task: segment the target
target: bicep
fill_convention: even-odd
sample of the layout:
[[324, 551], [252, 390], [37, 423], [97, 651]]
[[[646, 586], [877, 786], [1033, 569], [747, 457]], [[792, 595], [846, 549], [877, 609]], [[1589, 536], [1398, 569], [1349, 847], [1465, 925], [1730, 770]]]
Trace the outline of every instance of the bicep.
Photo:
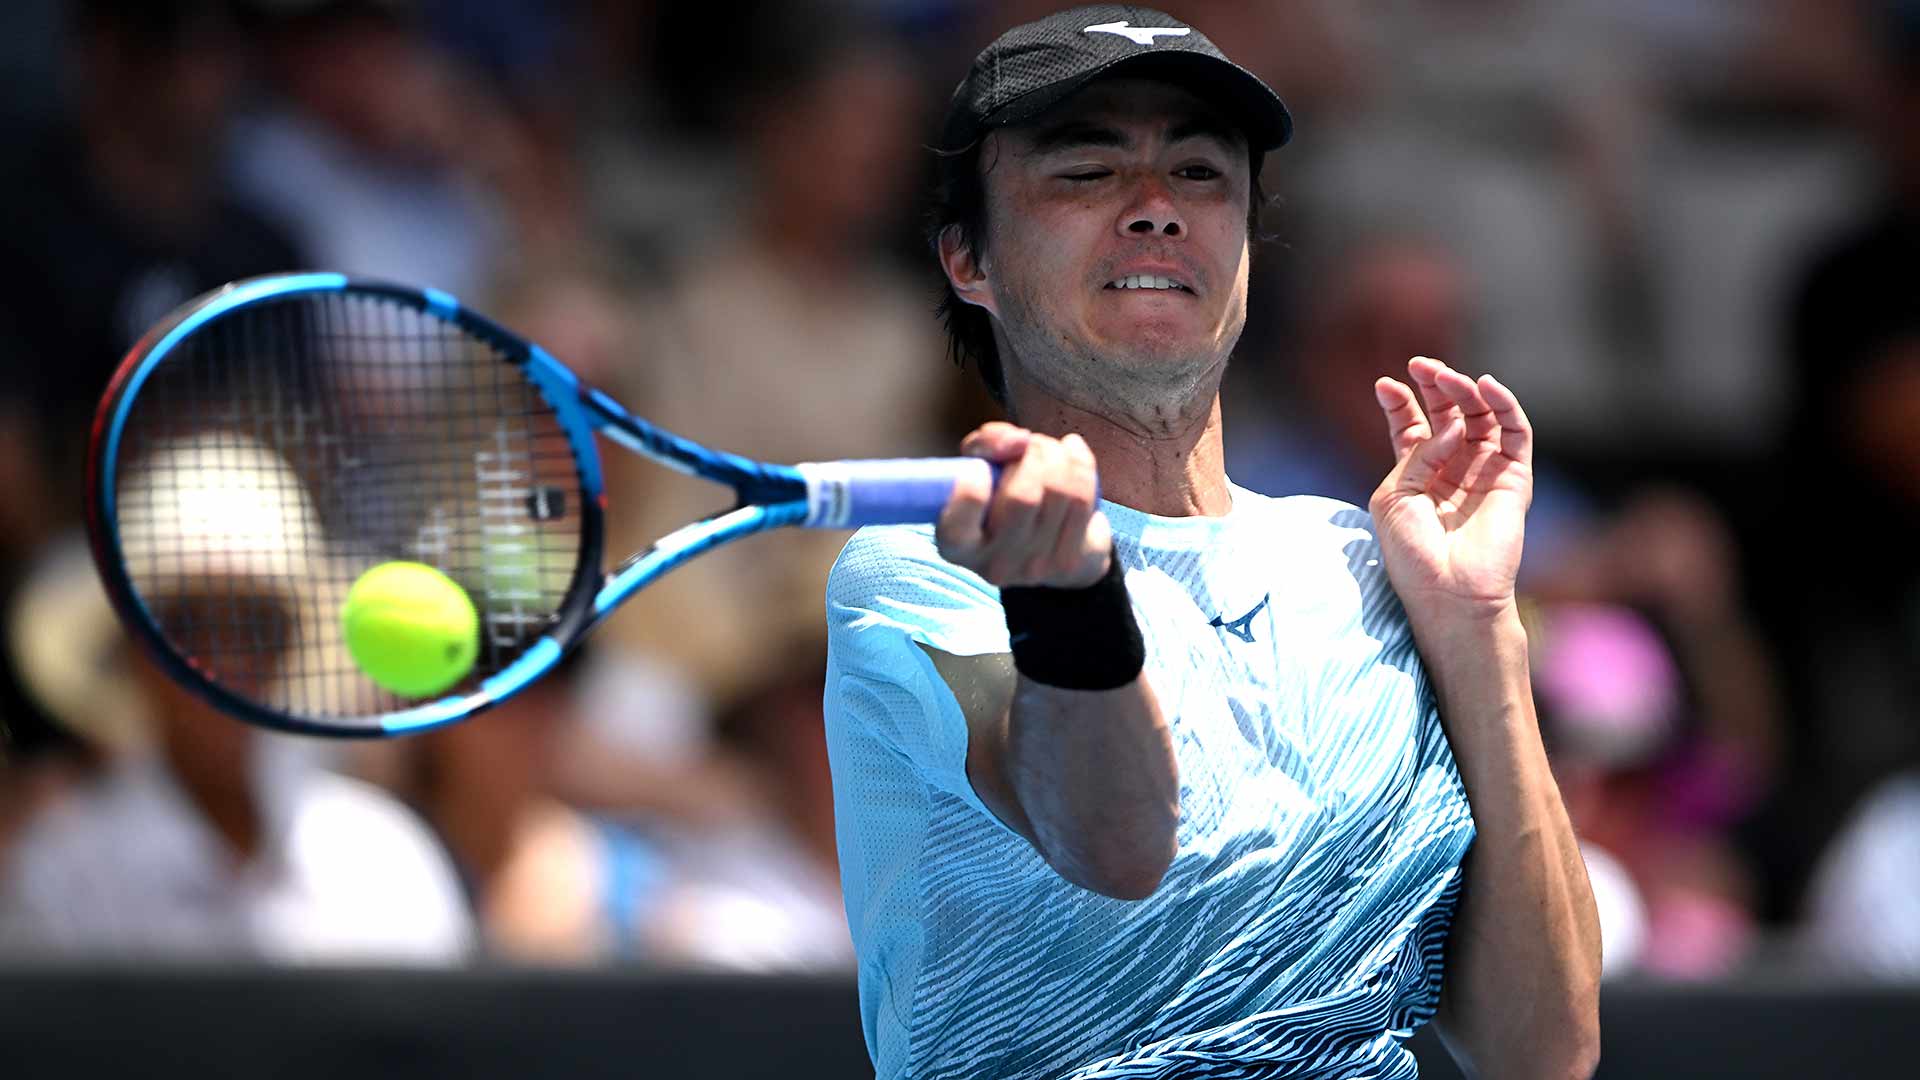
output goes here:
[[961, 657], [920, 643], [960, 707], [967, 729], [966, 775], [977, 797], [1003, 824], [1032, 843], [1035, 833], [1010, 781], [1006, 765], [1008, 729], [1017, 677], [1011, 654], [998, 652]]

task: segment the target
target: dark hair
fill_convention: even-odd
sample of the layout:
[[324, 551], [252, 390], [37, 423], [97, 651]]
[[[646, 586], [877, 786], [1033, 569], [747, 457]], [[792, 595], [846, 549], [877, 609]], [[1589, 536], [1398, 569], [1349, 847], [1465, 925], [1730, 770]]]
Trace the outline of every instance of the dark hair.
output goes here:
[[[926, 216], [925, 237], [937, 257], [942, 238], [949, 228], [956, 230], [959, 246], [977, 260], [986, 256], [987, 229], [985, 180], [980, 158], [985, 136], [957, 150], [935, 149], [935, 175]], [[960, 298], [942, 276], [942, 296], [935, 311], [948, 336], [948, 353], [955, 365], [964, 367], [971, 358], [994, 401], [1006, 405], [1005, 377], [987, 310]], [[1268, 200], [1259, 181], [1263, 152], [1250, 151], [1250, 194], [1247, 225], [1249, 238], [1260, 241], [1259, 222]]]

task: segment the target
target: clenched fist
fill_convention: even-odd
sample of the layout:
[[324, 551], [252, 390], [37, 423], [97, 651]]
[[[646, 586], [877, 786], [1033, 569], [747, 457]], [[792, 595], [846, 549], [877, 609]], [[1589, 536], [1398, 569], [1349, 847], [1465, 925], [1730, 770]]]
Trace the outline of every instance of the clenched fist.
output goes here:
[[986, 459], [1000, 466], [1000, 478], [992, 491], [977, 481], [962, 481], [956, 487], [935, 528], [941, 557], [977, 573], [995, 587], [1024, 586], [1082, 588], [1097, 583], [1108, 570], [1112, 544], [1111, 526], [1097, 508], [1098, 488], [1095, 460], [1085, 441], [1075, 433], [1058, 439], [995, 420], [973, 431], [961, 443], [961, 453]]

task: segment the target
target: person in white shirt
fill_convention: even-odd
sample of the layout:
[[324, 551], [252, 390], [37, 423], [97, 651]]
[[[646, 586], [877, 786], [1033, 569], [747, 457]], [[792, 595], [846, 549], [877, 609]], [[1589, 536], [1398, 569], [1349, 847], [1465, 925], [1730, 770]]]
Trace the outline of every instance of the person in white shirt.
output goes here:
[[[165, 750], [120, 761], [96, 782], [60, 803], [24, 831], [0, 873], [0, 950], [12, 954], [122, 956], [310, 962], [450, 963], [465, 959], [473, 945], [472, 923], [444, 855], [412, 815], [378, 789], [301, 763], [298, 748], [218, 716], [174, 715]], [[195, 724], [224, 727], [183, 763], [184, 728]]]
[[[0, 857], [0, 952], [17, 955], [157, 956], [299, 962], [458, 962], [474, 948], [473, 922], [447, 855], [413, 813], [381, 790], [322, 770], [320, 744], [256, 730], [226, 716], [166, 676], [120, 632], [91, 565], [78, 545], [42, 564], [15, 606], [10, 628], [28, 686], [64, 724], [116, 747], [102, 773], [36, 816]], [[230, 512], [205, 515], [209, 532], [194, 543], [208, 558], [200, 571], [153, 602], [189, 656], [249, 656], [251, 669], [226, 680], [299, 678], [282, 667], [296, 626], [319, 617], [316, 600], [285, 588], [283, 545], [264, 535], [243, 543], [228, 532], [274, 524], [318, 532], [308, 504], [286, 462], [264, 449], [208, 460], [205, 447], [189, 444], [163, 463], [173, 475], [202, 477], [207, 505], [231, 505]], [[216, 627], [245, 626], [247, 649], [194, 639]], [[217, 608], [220, 618], [195, 617]]]

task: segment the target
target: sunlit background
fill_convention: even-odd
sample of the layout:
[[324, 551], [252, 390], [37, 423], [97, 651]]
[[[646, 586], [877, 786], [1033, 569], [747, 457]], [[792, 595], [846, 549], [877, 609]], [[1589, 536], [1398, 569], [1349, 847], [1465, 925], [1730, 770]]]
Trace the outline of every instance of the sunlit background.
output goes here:
[[[328, 977], [379, 970], [564, 973], [644, 1032], [662, 978], [722, 973], [826, 1001], [837, 1045], [859, 1046], [821, 722], [824, 577], [843, 535], [764, 537], [693, 564], [621, 611], [564, 671], [485, 719], [399, 743], [352, 749], [268, 737], [208, 715], [133, 654], [112, 620], [79, 540], [83, 458], [93, 406], [118, 360], [148, 325], [199, 291], [251, 274], [311, 266], [439, 287], [515, 327], [645, 416], [715, 446], [774, 461], [944, 452], [993, 409], [974, 372], [953, 366], [933, 315], [941, 285], [918, 229], [931, 131], [971, 55], [1006, 26], [1058, 6], [1026, 0], [700, 3], [539, 0], [17, 0], [0, 12], [0, 564], [8, 639], [0, 748], [0, 977], [17, 1022], [52, 963], [189, 998], [208, 970]], [[1250, 319], [1226, 387], [1228, 472], [1245, 487], [1364, 500], [1391, 457], [1370, 384], [1419, 353], [1501, 376], [1528, 405], [1543, 457], [1524, 570], [1542, 722], [1604, 911], [1610, 1053], [1698, 1007], [1725, 1027], [1729, 988], [1776, 987], [1815, 1043], [1890, 1001], [1920, 1010], [1920, 206], [1920, 2], [1889, 0], [1193, 0], [1172, 7], [1281, 92], [1298, 124], [1294, 143], [1268, 159]], [[718, 493], [611, 456], [612, 548], [624, 551], [718, 504]]]

